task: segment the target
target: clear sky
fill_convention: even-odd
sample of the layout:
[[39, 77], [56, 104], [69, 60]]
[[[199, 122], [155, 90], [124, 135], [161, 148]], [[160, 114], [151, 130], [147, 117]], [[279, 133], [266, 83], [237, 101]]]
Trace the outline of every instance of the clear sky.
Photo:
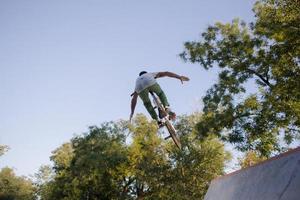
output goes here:
[[[178, 114], [187, 114], [201, 108], [201, 98], [217, 78], [216, 73], [204, 71], [200, 66], [184, 63], [177, 55], [183, 51], [183, 45], [185, 41], [196, 40], [208, 25], [218, 21], [229, 22], [234, 18], [238, 17], [248, 22], [253, 21], [254, 16], [251, 10], [255, 0], [133, 0], [50, 0], [46, 1], [36, 0], [1, 0], [0, 5], [0, 143], [7, 145], [11, 148], [5, 155], [0, 158], [0, 168], [6, 166], [13, 167], [18, 175], [28, 175], [37, 172], [40, 165], [50, 163], [51, 152], [65, 142], [69, 141], [74, 134], [79, 134], [87, 130], [89, 125], [98, 125], [105, 121], [124, 119], [128, 119], [130, 112], [130, 94], [133, 90], [136, 77], [140, 71], [170, 71], [190, 77], [191, 81], [182, 86], [178, 80], [162, 79], [159, 82], [167, 95], [173, 109]], [[136, 112], [146, 113], [140, 100]]]

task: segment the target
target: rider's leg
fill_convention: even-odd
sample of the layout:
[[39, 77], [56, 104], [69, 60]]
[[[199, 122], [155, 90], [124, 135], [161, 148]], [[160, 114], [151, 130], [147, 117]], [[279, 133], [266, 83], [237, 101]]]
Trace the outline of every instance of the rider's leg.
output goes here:
[[158, 85], [157, 83], [153, 85], [148, 88], [149, 90], [150, 91], [151, 91], [157, 94], [157, 95], [161, 101], [163, 105], [166, 109], [167, 113], [169, 113], [170, 116], [168, 117], [172, 120], [175, 120], [176, 116], [176, 114], [170, 110], [169, 105], [167, 98], [165, 94], [159, 85], [159, 83]]
[[154, 109], [149, 98], [149, 91], [150, 90], [147, 89], [143, 90], [143, 91], [139, 93], [139, 95], [142, 100], [144, 104], [144, 105], [151, 116], [154, 120], [158, 121], [158, 118], [157, 114]]
[[151, 91], [154, 92], [159, 98], [161, 101], [164, 107], [169, 107], [169, 104], [167, 98], [165, 94], [159, 85], [159, 83], [158, 85], [157, 83], [153, 85], [148, 88], [150, 92]]

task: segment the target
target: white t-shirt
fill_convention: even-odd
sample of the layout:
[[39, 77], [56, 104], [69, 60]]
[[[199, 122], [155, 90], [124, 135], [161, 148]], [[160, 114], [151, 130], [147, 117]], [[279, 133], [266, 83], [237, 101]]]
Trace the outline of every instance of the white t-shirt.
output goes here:
[[135, 88], [135, 92], [139, 93], [145, 89], [153, 85], [157, 82], [155, 78], [158, 73], [159, 72], [154, 72], [156, 73], [146, 73], [142, 75], [137, 78]]

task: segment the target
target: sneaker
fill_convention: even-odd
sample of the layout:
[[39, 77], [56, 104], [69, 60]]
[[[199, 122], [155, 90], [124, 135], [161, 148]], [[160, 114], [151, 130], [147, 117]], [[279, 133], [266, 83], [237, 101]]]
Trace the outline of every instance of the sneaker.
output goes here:
[[164, 123], [160, 120], [158, 120], [157, 123], [159, 128], [162, 128], [164, 125]]
[[169, 115], [169, 120], [170, 120], [174, 121], [176, 118], [176, 113], [171, 110], [170, 107], [166, 107], [166, 111]]
[[159, 118], [162, 119], [166, 116], [166, 114], [165, 116], [160, 108], [158, 108]]
[[169, 112], [169, 120], [175, 121], [176, 117], [176, 113], [172, 112]]
[[169, 106], [165, 106], [165, 109], [167, 113], [171, 112], [171, 108]]

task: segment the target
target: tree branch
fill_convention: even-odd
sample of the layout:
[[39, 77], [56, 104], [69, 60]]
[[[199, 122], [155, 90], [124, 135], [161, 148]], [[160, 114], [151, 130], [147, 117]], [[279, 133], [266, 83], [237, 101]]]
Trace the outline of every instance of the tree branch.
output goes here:
[[248, 72], [253, 74], [259, 77], [267, 86], [271, 87], [272, 86], [268, 80], [268, 78], [266, 79], [260, 74], [254, 70], [247, 68], [246, 71], [248, 71]]
[[267, 78], [264, 78], [263, 75], [260, 74], [256, 71], [252, 69], [250, 69], [246, 66], [249, 66], [245, 64], [247, 63], [241, 61], [241, 59], [237, 57], [228, 55], [227, 57], [230, 59], [236, 60], [236, 61], [240, 63], [241, 66], [242, 64], [247, 72], [255, 75], [261, 79], [265, 84], [271, 88], [272, 86], [270, 82], [269, 83], [269, 78], [267, 74]]

